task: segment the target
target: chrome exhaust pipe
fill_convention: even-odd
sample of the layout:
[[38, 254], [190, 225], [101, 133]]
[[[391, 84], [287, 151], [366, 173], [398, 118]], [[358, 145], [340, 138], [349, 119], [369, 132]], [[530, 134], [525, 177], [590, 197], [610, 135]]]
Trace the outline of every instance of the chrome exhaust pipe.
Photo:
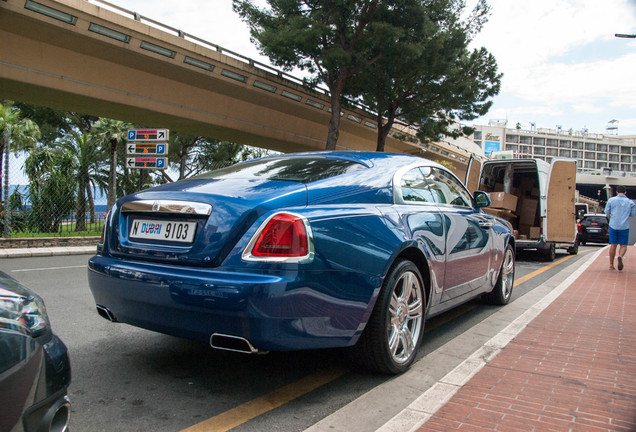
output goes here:
[[251, 354], [266, 354], [268, 351], [261, 351], [256, 348], [246, 339], [242, 337], [223, 334], [215, 333], [210, 336], [210, 344], [212, 348], [229, 351]]
[[117, 322], [117, 320], [113, 313], [106, 307], [100, 305], [96, 305], [96, 308], [99, 315], [104, 318], [112, 322]]
[[69, 398], [65, 396], [52, 405], [43, 417], [37, 430], [37, 432], [67, 432], [71, 415], [71, 406]]

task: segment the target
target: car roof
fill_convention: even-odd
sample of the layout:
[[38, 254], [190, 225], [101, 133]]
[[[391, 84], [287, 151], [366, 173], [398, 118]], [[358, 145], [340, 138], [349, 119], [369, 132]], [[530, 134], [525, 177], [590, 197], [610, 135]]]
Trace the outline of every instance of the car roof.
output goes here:
[[275, 158], [298, 157], [303, 157], [320, 156], [329, 158], [344, 159], [360, 163], [369, 167], [376, 166], [398, 162], [399, 163], [421, 163], [433, 166], [442, 167], [440, 164], [429, 159], [418, 156], [406, 154], [362, 151], [319, 151], [315, 152], [308, 152], [290, 153], [267, 156], [261, 159]]
[[591, 213], [587, 214], [584, 214], [583, 217], [595, 217], [595, 216], [599, 217], [603, 217], [607, 218], [607, 215], [603, 213]]

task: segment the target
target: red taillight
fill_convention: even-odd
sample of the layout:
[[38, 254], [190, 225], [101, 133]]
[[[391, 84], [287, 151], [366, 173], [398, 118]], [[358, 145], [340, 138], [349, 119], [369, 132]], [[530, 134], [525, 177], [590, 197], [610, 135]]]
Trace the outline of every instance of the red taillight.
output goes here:
[[303, 257], [309, 255], [309, 243], [307, 231], [304, 222], [300, 217], [288, 214], [282, 213], [274, 216], [267, 224], [254, 244], [251, 252], [254, 257]]
[[578, 222], [577, 227], [578, 232], [582, 232], [582, 227], [580, 222], [579, 224]]

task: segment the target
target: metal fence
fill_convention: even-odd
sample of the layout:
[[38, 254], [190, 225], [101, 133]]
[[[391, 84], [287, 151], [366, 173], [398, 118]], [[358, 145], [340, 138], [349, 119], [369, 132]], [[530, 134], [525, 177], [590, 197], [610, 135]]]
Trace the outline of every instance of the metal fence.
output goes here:
[[[44, 149], [37, 153], [27, 153], [11, 154], [8, 160], [2, 154], [2, 201], [0, 221], [0, 235], [5, 238], [36, 237], [97, 236], [101, 235], [108, 206], [107, 200], [110, 181], [110, 154], [103, 152], [90, 152], [92, 159], [82, 158], [78, 151], [62, 152]], [[169, 165], [166, 170], [130, 168], [130, 155], [123, 144], [118, 147], [116, 158], [115, 195], [116, 199], [140, 190], [178, 179], [180, 175], [176, 164]], [[209, 158], [191, 159], [189, 163], [190, 171], [186, 170], [184, 175], [226, 167], [232, 164], [232, 160], [216, 161]], [[242, 159], [264, 156], [267, 152], [244, 152], [234, 157]]]
[[[0, 233], [4, 238], [31, 237], [76, 236], [90, 236], [101, 235], [107, 208], [106, 190], [94, 179], [88, 179], [75, 169], [65, 166], [64, 161], [48, 161], [53, 165], [27, 168], [28, 154], [12, 155], [7, 168], [7, 159], [3, 157], [2, 188], [2, 215], [0, 219]], [[98, 162], [94, 160], [94, 167], [99, 166]]]

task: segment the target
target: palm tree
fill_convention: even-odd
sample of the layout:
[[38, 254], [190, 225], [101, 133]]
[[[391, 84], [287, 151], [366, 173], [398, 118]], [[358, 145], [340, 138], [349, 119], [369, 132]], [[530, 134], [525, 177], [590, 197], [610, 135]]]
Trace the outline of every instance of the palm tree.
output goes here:
[[93, 195], [93, 190], [95, 186], [94, 176], [97, 174], [98, 160], [97, 158], [98, 152], [92, 141], [89, 133], [72, 130], [66, 134], [61, 143], [61, 147], [72, 153], [76, 158], [76, 171], [75, 175], [78, 182], [77, 191], [76, 214], [76, 231], [86, 231], [85, 216], [88, 207], [90, 214], [90, 219], [91, 223], [95, 223], [95, 205]]
[[124, 147], [127, 137], [127, 131], [133, 128], [132, 124], [116, 120], [101, 118], [94, 125], [91, 131], [92, 137], [91, 142], [108, 151], [110, 164], [107, 197], [107, 208], [110, 209], [114, 204], [117, 198], [117, 154], [118, 146]]
[[[12, 142], [14, 152], [24, 149], [35, 144], [40, 137], [40, 132], [38, 126], [30, 120], [22, 118], [21, 112], [17, 109], [12, 107], [11, 103], [6, 101], [0, 104], [0, 130], [2, 139], [0, 139], [0, 173], [2, 170], [2, 156], [4, 153], [4, 167], [5, 171], [4, 190], [4, 202], [8, 202], [9, 194], [9, 156]], [[10, 212], [8, 208], [4, 212], [4, 237], [9, 237], [9, 222]], [[0, 175], [0, 188], [2, 185], [2, 180]]]

